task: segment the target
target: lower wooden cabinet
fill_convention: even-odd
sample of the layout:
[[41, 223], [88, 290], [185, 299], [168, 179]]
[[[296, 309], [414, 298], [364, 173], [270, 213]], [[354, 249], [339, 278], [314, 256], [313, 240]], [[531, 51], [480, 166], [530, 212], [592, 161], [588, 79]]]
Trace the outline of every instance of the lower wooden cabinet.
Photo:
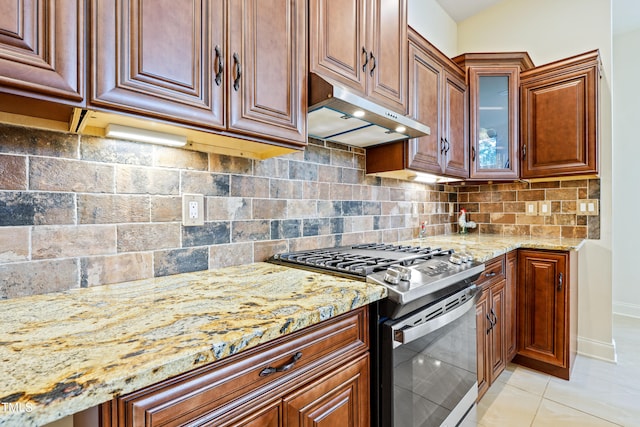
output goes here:
[[577, 344], [577, 261], [575, 252], [532, 250], [519, 249], [518, 258], [518, 278], [517, 301], [518, 339], [516, 363], [568, 380], [576, 354]]
[[476, 306], [477, 342], [478, 399], [480, 399], [492, 384], [504, 370], [510, 359], [509, 348], [512, 343], [512, 334], [515, 329], [515, 306], [513, 302], [515, 294], [515, 284], [509, 266], [516, 255], [514, 251], [504, 256], [499, 256], [486, 263], [485, 271], [476, 284], [482, 287], [482, 294]]
[[221, 427], [256, 426], [331, 426], [364, 427], [370, 425], [370, 409], [368, 313], [366, 306], [205, 366], [115, 399], [101, 406], [99, 424], [103, 427], [216, 426]]

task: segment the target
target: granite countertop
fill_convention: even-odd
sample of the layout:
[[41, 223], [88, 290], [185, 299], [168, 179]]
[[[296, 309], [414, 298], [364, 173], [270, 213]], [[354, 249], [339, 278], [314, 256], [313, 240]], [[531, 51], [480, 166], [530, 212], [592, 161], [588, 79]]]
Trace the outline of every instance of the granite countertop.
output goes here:
[[[376, 301], [386, 297], [386, 289], [373, 284], [266, 263], [246, 265], [184, 274], [8, 300], [0, 301], [0, 362], [0, 426], [39, 426], [200, 366]], [[452, 248], [458, 252], [469, 252], [479, 261], [485, 261], [518, 248], [577, 250], [585, 243], [583, 239], [528, 238], [470, 234], [433, 236], [401, 242], [409, 245]]]
[[367, 283], [265, 263], [246, 265], [36, 296], [0, 301], [0, 362], [0, 426], [37, 426], [58, 419], [197, 367], [384, 298], [386, 294], [385, 288]]
[[463, 235], [457, 234], [432, 236], [401, 242], [401, 244], [419, 246], [440, 247], [444, 249], [453, 249], [457, 252], [469, 252], [477, 261], [484, 262], [515, 249], [522, 248], [556, 250], [566, 251], [579, 250], [583, 245], [586, 239], [568, 238], [537, 238], [513, 236], [474, 234]]

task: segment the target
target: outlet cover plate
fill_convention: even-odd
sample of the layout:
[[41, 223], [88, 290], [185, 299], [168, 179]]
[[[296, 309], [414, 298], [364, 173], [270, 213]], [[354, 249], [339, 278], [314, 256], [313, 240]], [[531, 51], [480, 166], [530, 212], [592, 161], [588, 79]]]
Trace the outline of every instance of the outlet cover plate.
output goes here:
[[531, 216], [537, 216], [537, 210], [538, 206], [537, 202], [533, 201], [529, 201], [525, 203], [525, 211], [526, 215]]
[[539, 201], [538, 206], [538, 214], [542, 216], [550, 216], [551, 214], [551, 201]]
[[204, 225], [204, 196], [201, 194], [183, 194], [182, 201], [182, 220], [183, 226], [199, 226]]

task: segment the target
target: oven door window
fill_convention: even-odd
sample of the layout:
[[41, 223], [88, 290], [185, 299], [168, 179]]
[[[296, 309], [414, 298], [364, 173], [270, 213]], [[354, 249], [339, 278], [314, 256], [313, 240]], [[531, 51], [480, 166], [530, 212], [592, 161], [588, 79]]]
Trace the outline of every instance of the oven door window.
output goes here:
[[[447, 421], [445, 425], [456, 425], [475, 401], [477, 396], [476, 333], [475, 310], [470, 310], [466, 303], [465, 312], [454, 320], [426, 333], [422, 336], [412, 336], [410, 342], [394, 346], [387, 341], [396, 333], [388, 323], [383, 326], [383, 347], [382, 369], [388, 371], [382, 375], [383, 387], [382, 398], [387, 400], [387, 409], [390, 413], [382, 416], [389, 422], [392, 418], [394, 427], [439, 426]], [[392, 396], [384, 392], [392, 390]]]

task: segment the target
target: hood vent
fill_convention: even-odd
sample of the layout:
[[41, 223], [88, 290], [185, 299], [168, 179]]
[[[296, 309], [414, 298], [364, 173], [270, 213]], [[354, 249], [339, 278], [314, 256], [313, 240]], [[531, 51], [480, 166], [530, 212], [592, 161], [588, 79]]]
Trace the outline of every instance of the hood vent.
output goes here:
[[354, 146], [363, 147], [423, 136], [430, 134], [430, 127], [372, 102], [324, 78], [312, 73], [310, 77], [310, 102], [308, 118], [308, 136]]

